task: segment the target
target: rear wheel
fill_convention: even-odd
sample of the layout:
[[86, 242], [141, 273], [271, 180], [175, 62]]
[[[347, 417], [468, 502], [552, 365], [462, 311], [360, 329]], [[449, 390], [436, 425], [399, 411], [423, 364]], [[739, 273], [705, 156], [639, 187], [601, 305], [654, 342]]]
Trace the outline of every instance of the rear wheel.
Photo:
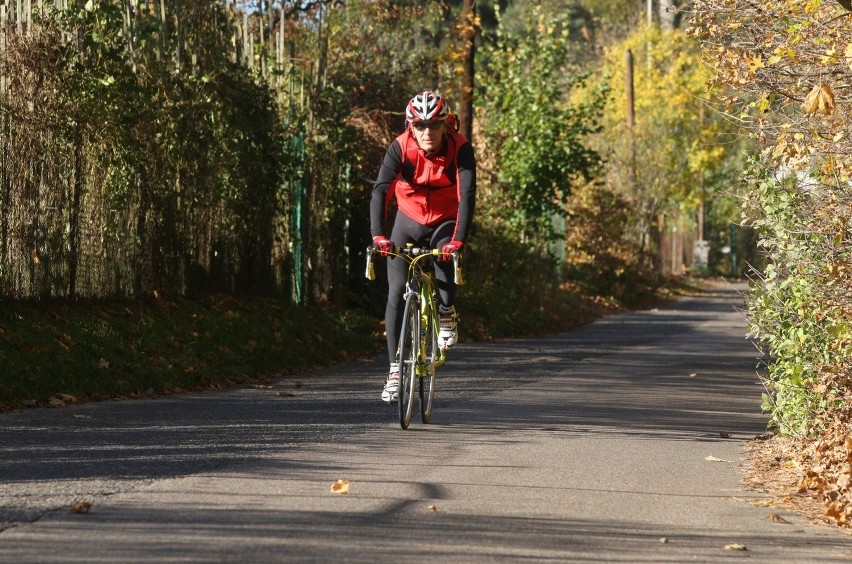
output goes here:
[[420, 399], [421, 415], [423, 423], [428, 423], [432, 413], [435, 384], [436, 369], [435, 364], [438, 360], [441, 353], [438, 343], [438, 334], [439, 328], [437, 324], [437, 319], [435, 315], [428, 315], [426, 320], [427, 326], [424, 337], [425, 339], [424, 347], [426, 354], [426, 374], [419, 378], [419, 395]]
[[420, 320], [418, 295], [411, 295], [406, 299], [399, 345], [399, 356], [400, 378], [398, 396], [400, 422], [402, 429], [407, 429], [410, 423], [412, 415], [416, 388], [418, 354], [420, 342]]

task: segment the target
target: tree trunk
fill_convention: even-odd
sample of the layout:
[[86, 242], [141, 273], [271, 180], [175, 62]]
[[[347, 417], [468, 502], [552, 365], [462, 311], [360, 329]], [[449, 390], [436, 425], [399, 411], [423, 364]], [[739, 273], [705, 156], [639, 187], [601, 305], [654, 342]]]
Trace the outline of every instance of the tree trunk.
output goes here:
[[464, 73], [458, 112], [460, 125], [459, 132], [468, 139], [472, 139], [473, 107], [475, 42], [476, 33], [474, 0], [463, 0], [462, 19], [463, 23], [464, 61]]
[[84, 137], [80, 126], [76, 128], [74, 152], [75, 156], [74, 165], [75, 171], [72, 192], [72, 201], [69, 212], [69, 263], [68, 295], [71, 299], [76, 297], [80, 252], [80, 223], [82, 194], [85, 185], [84, 170], [85, 164], [83, 147]]

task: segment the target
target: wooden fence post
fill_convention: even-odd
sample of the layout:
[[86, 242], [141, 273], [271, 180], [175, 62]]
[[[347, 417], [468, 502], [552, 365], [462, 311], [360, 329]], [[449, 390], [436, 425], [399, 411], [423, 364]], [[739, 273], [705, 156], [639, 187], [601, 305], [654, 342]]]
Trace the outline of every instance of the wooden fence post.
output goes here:
[[[3, 3], [0, 7], [0, 56], [5, 58], [7, 45], [7, 6]], [[0, 75], [0, 94], [5, 95], [7, 90], [7, 78], [5, 74]]]
[[263, 0], [259, 0], [259, 9], [260, 13], [258, 18], [258, 27], [260, 51], [260, 72], [262, 76], [266, 76], [266, 63], [264, 55], [266, 47], [266, 43], [265, 39], [266, 35], [265, 27], [264, 10], [265, 4]]
[[279, 9], [279, 18], [277, 39], [276, 62], [278, 74], [276, 81], [276, 85], [280, 90], [284, 84], [284, 12], [283, 7]]
[[244, 11], [243, 16], [242, 32], [243, 36], [243, 63], [249, 68], [251, 68], [252, 57], [251, 56], [251, 50], [249, 42], [248, 19], [248, 13]]
[[175, 12], [173, 16], [173, 22], [174, 30], [173, 32], [175, 44], [174, 51], [174, 61], [176, 67], [180, 68], [182, 63], [183, 57], [184, 56], [183, 51], [184, 47], [182, 39], [182, 23], [177, 12]]
[[232, 5], [232, 0], [225, 0], [226, 16], [230, 30], [231, 28], [231, 45], [232, 49], [231, 58], [232, 63], [238, 63], [238, 32], [239, 26], [235, 22], [235, 12]]
[[131, 60], [135, 59], [135, 50], [133, 40], [133, 23], [131, 11], [131, 0], [125, 0], [124, 3], [123, 17], [124, 23], [124, 32], [127, 39], [128, 51], [129, 51]]
[[[9, 199], [9, 189], [7, 172], [9, 164], [7, 156], [10, 139], [6, 134], [8, 117], [4, 116], [0, 120], [0, 127], [2, 127], [2, 135], [0, 135], [0, 263], [4, 270], [8, 269]], [[7, 6], [4, 2], [0, 7], [0, 57], [5, 58], [7, 45]], [[0, 98], [5, 99], [7, 92], [7, 78], [4, 72], [0, 77]]]

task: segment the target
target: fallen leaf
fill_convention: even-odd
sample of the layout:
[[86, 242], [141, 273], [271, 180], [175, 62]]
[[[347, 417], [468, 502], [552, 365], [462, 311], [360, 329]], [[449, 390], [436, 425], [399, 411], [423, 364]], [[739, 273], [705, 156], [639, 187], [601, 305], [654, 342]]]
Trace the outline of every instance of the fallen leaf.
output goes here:
[[433, 504], [431, 505], [429, 505], [428, 508], [430, 510], [433, 512], [437, 512], [438, 510], [437, 506]]
[[747, 551], [747, 547], [746, 546], [741, 544], [733, 543], [734, 544], [729, 544], [725, 545], [724, 549], [726, 550], [735, 551]]
[[690, 378], [694, 378], [697, 377], [697, 373], [690, 373], [689, 376]]
[[331, 487], [331, 492], [334, 493], [345, 495], [349, 493], [350, 483], [348, 480], [341, 480], [336, 481]]
[[70, 512], [78, 514], [85, 514], [89, 512], [91, 508], [92, 504], [91, 502], [82, 500], [73, 504], [70, 508]]
[[825, 515], [834, 519], [839, 520], [843, 518], [844, 512], [843, 505], [835, 501], [828, 504], [825, 511]]
[[790, 522], [785, 519], [780, 515], [776, 513], [769, 513], [768, 515], [767, 513], [767, 518], [772, 521], [778, 523], [785, 523], [789, 524]]
[[712, 455], [710, 455], [705, 458], [705, 460], [713, 462], [730, 462], [730, 461], [718, 458]]

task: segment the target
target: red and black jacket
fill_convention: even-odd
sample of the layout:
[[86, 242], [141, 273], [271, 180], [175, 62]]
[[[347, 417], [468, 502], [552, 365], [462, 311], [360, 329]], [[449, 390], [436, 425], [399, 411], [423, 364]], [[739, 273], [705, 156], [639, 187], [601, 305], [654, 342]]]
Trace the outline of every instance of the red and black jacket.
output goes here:
[[388, 148], [373, 189], [371, 203], [371, 235], [387, 235], [385, 226], [388, 205], [395, 196], [399, 211], [418, 223], [432, 227], [449, 220], [455, 220], [456, 224], [453, 239], [464, 242], [471, 225], [475, 203], [476, 178], [474, 153], [471, 144], [460, 134], [450, 131], [446, 132], [441, 150], [431, 156], [419, 147], [410, 132], [406, 131], [394, 140]]

